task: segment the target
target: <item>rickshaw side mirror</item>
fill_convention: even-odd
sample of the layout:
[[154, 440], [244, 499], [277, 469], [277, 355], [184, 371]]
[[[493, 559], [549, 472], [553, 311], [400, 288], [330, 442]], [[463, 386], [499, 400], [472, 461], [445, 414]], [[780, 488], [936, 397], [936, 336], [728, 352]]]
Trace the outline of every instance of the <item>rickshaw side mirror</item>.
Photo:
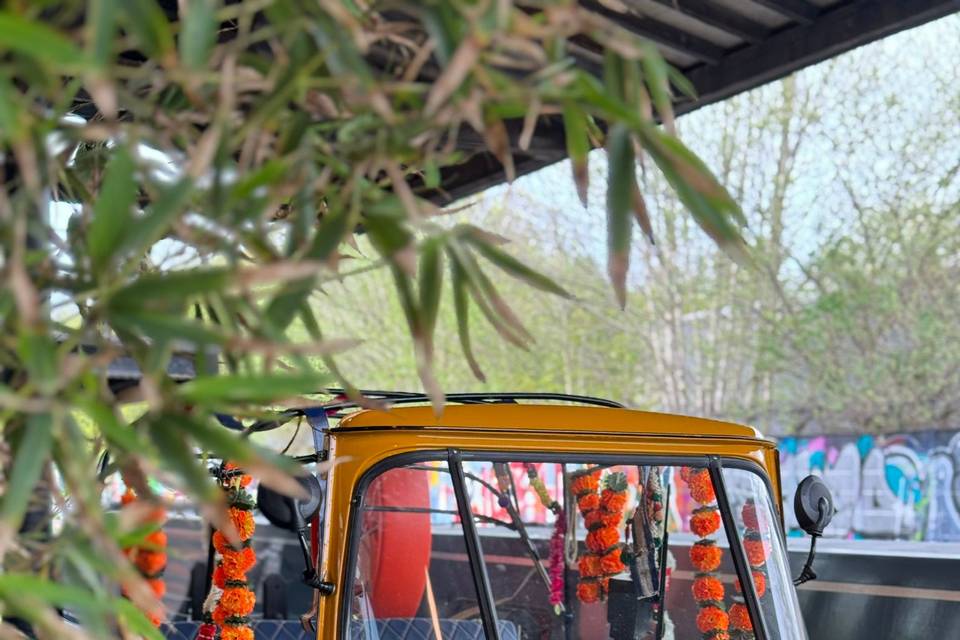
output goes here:
[[333, 593], [334, 585], [321, 580], [314, 565], [306, 539], [306, 532], [310, 521], [318, 514], [322, 504], [323, 492], [319, 479], [312, 474], [296, 478], [303, 489], [305, 497], [297, 498], [282, 494], [262, 485], [258, 487], [257, 504], [261, 512], [273, 526], [296, 533], [303, 556], [305, 567], [302, 579], [305, 584], [325, 595]]
[[312, 475], [304, 475], [296, 478], [303, 490], [305, 498], [295, 498], [278, 492], [262, 485], [258, 487], [257, 496], [257, 504], [259, 509], [271, 524], [279, 528], [296, 533], [305, 529], [307, 525], [318, 513], [322, 502], [323, 494], [319, 479]]
[[834, 505], [831, 493], [825, 482], [820, 477], [809, 475], [798, 486], [795, 494], [794, 503], [795, 516], [801, 529], [812, 536], [821, 536], [832, 519], [834, 512]]
[[809, 475], [799, 485], [795, 493], [794, 504], [795, 515], [800, 527], [811, 536], [811, 547], [806, 561], [799, 576], [794, 579], [794, 586], [816, 579], [817, 575], [812, 568], [815, 557], [816, 542], [832, 519], [835, 509], [831, 493], [825, 482], [820, 477]]

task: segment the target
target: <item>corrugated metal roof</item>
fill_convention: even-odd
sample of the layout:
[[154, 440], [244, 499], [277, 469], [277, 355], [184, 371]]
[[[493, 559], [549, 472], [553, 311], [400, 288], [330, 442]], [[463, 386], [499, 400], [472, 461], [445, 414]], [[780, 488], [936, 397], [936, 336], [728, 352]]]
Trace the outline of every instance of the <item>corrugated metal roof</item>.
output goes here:
[[[698, 91], [698, 100], [677, 103], [677, 113], [685, 113], [779, 78], [797, 70], [891, 34], [960, 11], [960, 0], [580, 0], [581, 5], [658, 44], [665, 57], [687, 75]], [[442, 202], [463, 197], [505, 180], [501, 166], [489, 155], [481, 151], [461, 165], [444, 170], [443, 193], [433, 198]], [[519, 176], [563, 159], [566, 154], [562, 126], [556, 119], [544, 118], [539, 124], [529, 151], [514, 148], [514, 163]], [[580, 42], [570, 52], [587, 67], [597, 69], [599, 61], [595, 44]], [[516, 144], [521, 127], [508, 127]]]

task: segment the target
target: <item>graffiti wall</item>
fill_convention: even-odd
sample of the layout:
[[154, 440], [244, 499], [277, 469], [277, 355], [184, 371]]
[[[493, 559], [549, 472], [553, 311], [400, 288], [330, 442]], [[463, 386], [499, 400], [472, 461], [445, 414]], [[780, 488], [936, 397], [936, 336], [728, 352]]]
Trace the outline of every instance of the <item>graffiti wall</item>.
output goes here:
[[928, 431], [895, 436], [826, 436], [807, 438], [783, 438], [779, 444], [788, 527], [799, 535], [791, 509], [794, 491], [799, 481], [809, 474], [821, 476], [831, 488], [838, 511], [825, 535], [830, 537], [917, 540], [936, 542], [960, 542], [960, 432]]

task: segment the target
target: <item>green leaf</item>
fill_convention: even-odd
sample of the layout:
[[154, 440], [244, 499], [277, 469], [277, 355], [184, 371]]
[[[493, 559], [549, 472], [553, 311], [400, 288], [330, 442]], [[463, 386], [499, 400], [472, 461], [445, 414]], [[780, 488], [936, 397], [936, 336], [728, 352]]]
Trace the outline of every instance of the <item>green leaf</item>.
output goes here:
[[226, 336], [203, 323], [183, 317], [156, 313], [142, 312], [125, 309], [121, 311], [113, 311], [109, 319], [111, 324], [119, 331], [129, 331], [143, 338], [149, 339], [165, 344], [175, 341], [184, 341], [192, 343], [197, 346], [208, 345], [223, 345], [226, 341]]
[[125, 16], [127, 27], [138, 39], [145, 52], [158, 59], [162, 60], [174, 51], [174, 40], [167, 17], [155, 0], [123, 0], [120, 5]]
[[458, 328], [458, 335], [463, 353], [475, 377], [482, 382], [486, 380], [485, 376], [473, 352], [469, 327], [469, 310], [468, 287], [464, 269], [452, 255], [450, 259], [450, 268], [454, 305]]
[[702, 162], [677, 139], [651, 125], [640, 128], [640, 138], [645, 150], [649, 153], [677, 194], [682, 203], [688, 208], [700, 227], [734, 260], [743, 264], [749, 264], [749, 255], [737, 225], [745, 225], [746, 221], [738, 205]]
[[119, 147], [108, 162], [104, 178], [87, 233], [88, 250], [95, 272], [101, 272], [114, 254], [122, 238], [133, 222], [131, 211], [137, 196], [137, 185], [135, 181], [135, 166], [132, 157], [124, 147]]
[[178, 430], [199, 444], [206, 451], [242, 464], [252, 460], [255, 456], [254, 452], [248, 441], [242, 439], [233, 432], [223, 427], [188, 415], [168, 413], [161, 413], [151, 420], [151, 429], [161, 429]]
[[631, 216], [635, 185], [635, 160], [631, 133], [625, 126], [618, 124], [612, 127], [608, 135], [607, 145], [608, 163], [607, 217], [608, 272], [620, 306], [624, 308], [626, 301], [626, 278], [629, 267], [629, 254], [632, 236], [631, 229]]
[[320, 260], [326, 260], [336, 251], [347, 232], [349, 215], [346, 210], [337, 209], [328, 211], [323, 217], [313, 239], [312, 244], [308, 252], [307, 257]]
[[[53, 443], [53, 420], [51, 414], [32, 414], [20, 429], [13, 451], [13, 465], [7, 481], [0, 505], [0, 516], [14, 531], [18, 528], [46, 463], [49, 459]], [[0, 575], [0, 581], [6, 576]]]
[[654, 46], [648, 43], [645, 47], [646, 54], [641, 58], [647, 86], [657, 112], [665, 123], [669, 125], [673, 122], [672, 111], [672, 103], [669, 91], [668, 68], [667, 64]]
[[265, 316], [275, 330], [280, 332], [285, 331], [296, 316], [301, 306], [315, 289], [315, 278], [307, 278], [285, 284], [280, 290], [270, 301], [265, 310]]
[[164, 640], [164, 636], [157, 627], [155, 627], [148, 617], [130, 601], [124, 599], [115, 602], [115, 607], [121, 622], [125, 624], [129, 630], [137, 636], [147, 640]]
[[24, 135], [25, 129], [22, 125], [23, 110], [20, 104], [20, 96], [6, 78], [0, 77], [0, 140], [11, 139]]
[[84, 62], [83, 54], [71, 41], [61, 34], [38, 21], [29, 20], [21, 16], [5, 12], [0, 12], [0, 48], [25, 54], [41, 62], [60, 67], [76, 68]]
[[266, 403], [304, 394], [315, 393], [330, 381], [325, 373], [308, 373], [259, 375], [245, 374], [208, 376], [198, 377], [178, 387], [178, 394], [185, 400], [201, 404], [215, 404], [235, 402], [244, 403]]
[[165, 423], [148, 422], [148, 432], [154, 444], [160, 453], [159, 461], [161, 465], [171, 471], [174, 477], [182, 481], [185, 487], [190, 490], [195, 498], [205, 501], [214, 500], [219, 490], [210, 477], [205, 467], [196, 457], [188, 439], [182, 430], [171, 428]]
[[473, 246], [491, 262], [510, 275], [536, 288], [568, 299], [572, 297], [566, 290], [549, 277], [529, 267], [514, 257], [498, 248], [478, 234], [466, 232], [464, 236], [465, 240]]
[[0, 596], [4, 597], [22, 595], [27, 595], [42, 601], [46, 604], [53, 607], [66, 607], [106, 613], [112, 610], [118, 599], [104, 598], [98, 596], [92, 592], [82, 588], [63, 584], [37, 575], [18, 573], [5, 573], [0, 575]]
[[192, 296], [222, 291], [231, 284], [234, 274], [229, 268], [197, 268], [142, 275], [131, 284], [117, 291], [109, 302], [112, 309], [129, 309], [136, 310], [158, 305], [167, 305], [175, 302], [181, 309]]
[[29, 376], [30, 382], [39, 390], [44, 393], [50, 393], [58, 388], [59, 380], [59, 363], [56, 344], [46, 333], [26, 332], [19, 337], [17, 345], [17, 351]]
[[563, 120], [567, 150], [572, 166], [573, 176], [579, 197], [585, 208], [588, 204], [589, 170], [588, 162], [590, 146], [587, 128], [587, 115], [574, 102], [566, 102], [563, 108]]
[[442, 242], [439, 238], [431, 238], [422, 245], [419, 272], [419, 284], [420, 308], [422, 313], [424, 333], [428, 340], [432, 340], [438, 315], [440, 298], [442, 287], [442, 267], [443, 263]]
[[178, 41], [181, 60], [190, 70], [199, 70], [206, 66], [213, 46], [216, 41], [216, 33], [218, 25], [216, 18], [216, 4], [211, 0], [191, 0], [187, 3], [185, 14], [182, 19], [182, 29]]
[[87, 46], [94, 64], [101, 68], [106, 68], [113, 59], [114, 54], [113, 49], [117, 40], [116, 36], [117, 0], [90, 0], [87, 11], [87, 21], [88, 39]]
[[194, 188], [194, 181], [188, 177], [184, 177], [172, 185], [163, 189], [155, 200], [135, 222], [127, 227], [124, 231], [119, 250], [139, 256], [167, 234], [173, 221], [180, 215], [188, 202]]
[[122, 423], [111, 408], [99, 400], [89, 400], [81, 399], [76, 402], [77, 407], [90, 418], [111, 446], [116, 450], [141, 455], [149, 452], [149, 444], [139, 431], [135, 429], [130, 425]]

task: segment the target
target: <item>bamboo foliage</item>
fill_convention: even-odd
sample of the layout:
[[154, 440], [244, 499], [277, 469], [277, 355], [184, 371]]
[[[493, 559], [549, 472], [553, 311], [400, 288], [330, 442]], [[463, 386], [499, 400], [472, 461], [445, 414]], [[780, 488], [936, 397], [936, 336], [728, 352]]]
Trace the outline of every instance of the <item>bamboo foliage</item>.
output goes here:
[[[648, 154], [704, 229], [735, 256], [743, 255], [739, 209], [716, 179], [672, 132], [671, 94], [690, 89], [649, 44], [572, 2], [293, 0], [223, 2], [216, 0], [64, 0], [8, 3], [0, 13], [0, 233], [2, 252], [0, 409], [4, 426], [6, 488], [0, 506], [0, 554], [30, 555], [17, 538], [34, 486], [57, 473], [71, 499], [66, 526], [41, 568], [66, 582], [23, 593], [17, 571], [0, 574], [0, 598], [6, 614], [26, 617], [47, 637], [83, 636], [83, 630], [66, 632], [50, 608], [72, 597], [93, 633], [147, 633], [142, 616], [111, 595], [118, 581], [132, 594], [144, 591], [118, 549], [131, 524], [111, 528], [92, 484], [96, 456], [106, 449], [146, 501], [152, 495], [142, 479], [154, 475], [186, 491], [217, 518], [217, 495], [194, 456], [196, 450], [233, 458], [276, 487], [291, 487], [279, 459], [221, 431], [213, 416], [263, 417], [264, 407], [309, 402], [303, 396], [335, 381], [352, 392], [354, 385], [339, 374], [334, 355], [350, 343], [323, 335], [311, 296], [333, 279], [348, 277], [354, 233], [364, 233], [393, 277], [425, 387], [439, 408], [443, 395], [432, 373], [433, 335], [440, 305], [453, 305], [464, 356], [477, 376], [483, 376], [471, 347], [470, 320], [478, 312], [505, 340], [522, 348], [533, 339], [491, 275], [493, 269], [551, 293], [567, 295], [552, 279], [527, 267], [482, 230], [438, 224], [444, 175], [471, 152], [460, 143], [471, 130], [511, 177], [515, 174], [508, 122], [524, 121], [521, 144], [528, 144], [540, 118], [561, 118], [579, 191], [585, 199], [588, 149], [606, 144], [623, 165], [610, 172], [610, 275], [623, 305], [632, 219], [651, 232], [632, 167], [636, 153]], [[144, 375], [136, 394], [117, 397], [107, 386], [106, 365], [119, 354], [133, 357]], [[605, 50], [602, 76], [591, 74], [572, 59], [569, 44], [588, 37]], [[194, 353], [199, 377], [179, 386], [165, 375], [172, 353]], [[65, 226], [50, 211], [51, 199], [74, 212]], [[134, 420], [120, 405], [134, 399], [144, 408]], [[446, 304], [438, 294], [449, 276], [453, 300]], [[292, 326], [303, 328], [310, 342], [291, 340]]]

